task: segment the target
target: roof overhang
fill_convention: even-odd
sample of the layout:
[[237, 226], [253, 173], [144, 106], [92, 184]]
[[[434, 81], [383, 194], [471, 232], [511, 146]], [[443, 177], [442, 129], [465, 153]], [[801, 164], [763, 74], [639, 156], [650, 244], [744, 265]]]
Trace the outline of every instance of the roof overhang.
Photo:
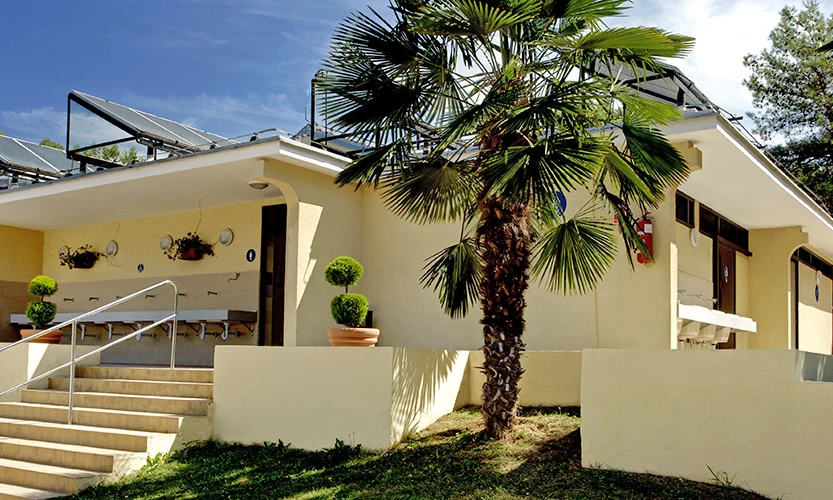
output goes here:
[[833, 218], [828, 214], [782, 170], [770, 160], [728, 121], [721, 115], [713, 113], [673, 124], [664, 131], [671, 141], [689, 141], [702, 152], [702, 169], [694, 171], [679, 189], [732, 221], [750, 230], [783, 227], [801, 227], [809, 236], [810, 245], [826, 254], [828, 259], [833, 259]]
[[248, 202], [281, 196], [280, 190], [273, 186], [260, 190], [251, 189], [248, 183], [259, 160], [272, 159], [334, 177], [350, 160], [282, 136], [267, 139], [238, 144], [186, 156], [121, 167], [24, 187], [0, 193], [0, 225], [4, 225], [46, 231], [114, 221], [132, 219], [177, 212]]

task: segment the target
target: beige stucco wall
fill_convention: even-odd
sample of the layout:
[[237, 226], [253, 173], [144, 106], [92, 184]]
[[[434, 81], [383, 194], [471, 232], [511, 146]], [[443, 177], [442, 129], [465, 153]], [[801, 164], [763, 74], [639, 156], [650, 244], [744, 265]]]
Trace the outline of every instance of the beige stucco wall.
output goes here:
[[[618, 348], [676, 348], [677, 286], [678, 252], [676, 240], [676, 219], [674, 207], [674, 189], [666, 192], [666, 200], [653, 213], [654, 263], [646, 265], [635, 263], [635, 270], [630, 269], [621, 244], [619, 254], [615, 263], [597, 292], [597, 320], [598, 344], [585, 347]], [[529, 346], [534, 350], [538, 346]]]
[[299, 448], [312, 449], [332, 447], [337, 439], [371, 449], [384, 449], [409, 433], [420, 430], [454, 408], [468, 362], [468, 353], [460, 351], [437, 351], [384, 347], [368, 349], [319, 347], [277, 348], [228, 347], [217, 348], [215, 358], [214, 399], [215, 435], [219, 440], [252, 443], [283, 441]]
[[[736, 252], [736, 298], [735, 302], [736, 314], [741, 316], [750, 317], [750, 303], [751, 299], [750, 280], [750, 269], [752, 257]], [[756, 333], [742, 332], [736, 333], [736, 348], [749, 348], [749, 337], [756, 335]]]
[[41, 274], [42, 266], [43, 236], [42, 232], [4, 226], [0, 226], [0, 342], [17, 340], [19, 336], [14, 328], [10, 323], [10, 314], [14, 312], [24, 312], [27, 303], [31, 298], [27, 291], [27, 286], [32, 277]]
[[798, 348], [803, 351], [825, 354], [833, 354], [833, 313], [831, 309], [833, 305], [833, 283], [828, 277], [823, 277], [819, 286], [819, 299], [815, 298], [816, 276], [816, 271], [803, 263], [799, 263], [798, 296], [798, 317], [799, 331]]
[[[336, 439], [374, 449], [382, 449], [423, 428], [458, 407], [480, 403], [483, 376], [480, 372], [483, 360], [480, 351], [441, 350], [383, 347], [368, 349], [321, 347], [278, 348], [266, 347], [219, 346], [215, 353], [214, 398], [215, 435], [219, 440], [252, 443], [283, 441], [299, 448], [318, 449], [332, 446]], [[577, 406], [580, 402], [581, 351], [566, 352], [529, 352], [524, 355], [523, 364], [525, 373], [521, 382], [520, 402], [522, 406]]]
[[[560, 296], [533, 282], [527, 293], [525, 342], [530, 350], [573, 350], [591, 347], [669, 347], [677, 345], [671, 334], [676, 325], [676, 259], [673, 196], [654, 212], [655, 263], [630, 269], [622, 246], [613, 267], [598, 290], [584, 295]], [[475, 305], [466, 318], [453, 320], [444, 315], [434, 292], [423, 288], [419, 283], [427, 257], [459, 240], [460, 229], [457, 225], [424, 226], [409, 223], [395, 216], [385, 207], [377, 193], [366, 191], [363, 202], [363, 249], [365, 276], [362, 282], [362, 292], [368, 295], [377, 325], [382, 331], [379, 344], [425, 348], [476, 349], [483, 343], [479, 325], [479, 304]], [[568, 195], [568, 212], [586, 201], [579, 192]], [[645, 314], [645, 304], [654, 304], [651, 314]]]
[[[31, 343], [26, 343], [3, 351], [0, 355], [0, 392], [64, 364], [70, 360], [71, 352], [69, 345], [54, 345]], [[20, 392], [19, 390], [0, 397], [0, 401], [20, 401]], [[79, 362], [78, 365], [95, 365], [100, 362], [97, 354]], [[77, 346], [76, 356], [81, 356], [92, 351], [95, 347], [83, 346]], [[29, 385], [30, 388], [46, 388], [49, 381], [45, 378]], [[65, 369], [56, 373], [55, 377], [68, 375], [69, 371]], [[9, 345], [5, 343], [0, 343], [0, 347]]]
[[[273, 183], [282, 190], [288, 207], [285, 311], [285, 346], [306, 346], [327, 345], [326, 329], [336, 326], [329, 314], [329, 302], [340, 292], [326, 282], [323, 276], [324, 267], [333, 259], [341, 255], [349, 255], [364, 263], [368, 262], [362, 252], [363, 216], [362, 195], [350, 187], [340, 188], [333, 184], [333, 177], [305, 169], [271, 160], [262, 160], [253, 177]], [[354, 290], [361, 293], [364, 289], [364, 283], [360, 283]]]
[[796, 226], [787, 228], [749, 230], [749, 248], [753, 256], [749, 263], [749, 290], [753, 291], [749, 296], [749, 316], [757, 322], [757, 333], [748, 336], [749, 348], [780, 349], [793, 349], [794, 344], [791, 326], [793, 321], [790, 270], [792, 265], [790, 259], [794, 251], [799, 247], [807, 243], [808, 235]]
[[[246, 259], [246, 252], [250, 247], [260, 253], [260, 233], [261, 207], [265, 204], [277, 204], [281, 199], [263, 201], [190, 211], [45, 232], [43, 242], [43, 272], [62, 283], [97, 281], [143, 278], [155, 278], [162, 279], [200, 274], [244, 272], [259, 269], [259, 258], [249, 264]], [[206, 257], [199, 261], [170, 261], [159, 246], [160, 237], [168, 235], [175, 239], [198, 229], [199, 235], [209, 243], [217, 243], [220, 231], [229, 227], [234, 233], [234, 241], [228, 246], [214, 244], [215, 257]], [[70, 269], [59, 264], [59, 249], [66, 245], [74, 249], [89, 243], [95, 251], [103, 252], [110, 239], [119, 244], [118, 254], [111, 258], [102, 257], [93, 268], [88, 270]], [[137, 269], [139, 263], [144, 264], [144, 271], [140, 274]]]
[[713, 239], [701, 234], [701, 241], [696, 247], [691, 244], [690, 235], [691, 229], [680, 223], [675, 223], [675, 230], [678, 252], [678, 270], [693, 276], [697, 278], [711, 282], [713, 280], [712, 269], [712, 258]]
[[[521, 363], [524, 371], [520, 384], [519, 402], [520, 406], [580, 406], [581, 376], [581, 351], [528, 351], [523, 354]], [[484, 359], [482, 351], [473, 351], [470, 355], [467, 385], [468, 395], [464, 404], [482, 405], [482, 387], [486, 377], [481, 371]]]
[[0, 226], [0, 281], [19, 282], [27, 282], [36, 275], [41, 273], [42, 267], [42, 257], [44, 234], [41, 232], [5, 226]]
[[747, 350], [723, 351], [587, 350], [582, 355], [582, 463], [636, 472], [645, 472], [711, 482], [713, 478], [707, 467], [727, 473], [735, 483], [771, 497], [797, 500], [827, 498], [831, 487], [828, 453], [833, 443], [833, 436], [828, 429], [829, 416], [833, 410], [833, 384], [826, 382], [805, 382], [797, 380], [796, 373], [801, 373], [803, 354], [794, 351]]

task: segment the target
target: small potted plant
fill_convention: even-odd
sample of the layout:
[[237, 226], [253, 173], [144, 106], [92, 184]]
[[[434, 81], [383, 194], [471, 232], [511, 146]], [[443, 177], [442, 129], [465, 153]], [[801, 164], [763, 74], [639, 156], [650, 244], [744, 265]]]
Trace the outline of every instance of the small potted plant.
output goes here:
[[[25, 313], [27, 317], [32, 324], [34, 329], [28, 330], [21, 330], [21, 337], [27, 338], [40, 332], [47, 327], [55, 318], [57, 311], [57, 305], [52, 302], [44, 301], [45, 297], [54, 295], [58, 291], [58, 286], [55, 280], [47, 276], [39, 275], [32, 279], [29, 285], [28, 290], [30, 294], [36, 297], [40, 297], [40, 301], [35, 301], [29, 302]], [[45, 335], [32, 341], [34, 343], [57, 344], [61, 341], [62, 332], [59, 330]]]
[[325, 269], [325, 280], [332, 285], [344, 288], [345, 293], [337, 296], [331, 301], [331, 312], [333, 319], [343, 327], [328, 329], [328, 337], [332, 346], [359, 346], [372, 347], [376, 345], [380, 333], [378, 329], [362, 327], [367, 314], [369, 305], [367, 298], [363, 295], [349, 292], [349, 286], [353, 286], [361, 279], [364, 270], [359, 262], [349, 256], [341, 256], [332, 261]]
[[202, 259], [205, 255], [214, 256], [213, 245], [206, 242], [195, 232], [189, 232], [184, 236], [173, 241], [170, 247], [165, 252], [166, 256], [171, 260], [197, 261]]
[[66, 266], [70, 269], [91, 269], [103, 254], [99, 252], [92, 250], [90, 245], [85, 245], [77, 249], [68, 248], [60, 256], [61, 266]]

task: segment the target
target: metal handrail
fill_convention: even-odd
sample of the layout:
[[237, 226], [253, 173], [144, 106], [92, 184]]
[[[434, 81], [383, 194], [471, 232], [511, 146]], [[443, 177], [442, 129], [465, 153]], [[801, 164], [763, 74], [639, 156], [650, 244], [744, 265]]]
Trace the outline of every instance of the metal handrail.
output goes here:
[[[177, 331], [178, 301], [179, 294], [176, 284], [170, 280], [166, 280], [152, 286], [136, 292], [129, 295], [42, 331], [36, 334], [0, 348], [0, 353], [6, 350], [38, 338], [42, 336], [68, 326], [72, 326], [71, 343], [71, 360], [62, 365], [14, 386], [1, 392], [0, 397], [12, 392], [31, 383], [42, 379], [67, 367], [71, 367], [70, 372], [68, 410], [68, 424], [73, 425], [75, 369], [77, 362], [92, 356], [130, 339], [139, 336], [145, 332], [171, 321], [173, 325], [170, 332], [171, 344], [170, 369], [175, 369]], [[173, 288], [174, 294], [173, 314], [151, 324], [106, 345], [100, 347], [79, 357], [76, 357], [77, 331], [77, 324], [84, 319], [114, 307], [153, 290], [168, 285]]]

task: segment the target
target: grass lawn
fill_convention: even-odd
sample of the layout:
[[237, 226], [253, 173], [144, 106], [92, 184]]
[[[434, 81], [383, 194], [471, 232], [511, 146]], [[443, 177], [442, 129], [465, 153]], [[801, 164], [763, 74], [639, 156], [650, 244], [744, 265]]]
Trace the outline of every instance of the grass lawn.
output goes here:
[[221, 498], [244, 499], [281, 498], [304, 499], [353, 498], [387, 499], [404, 498], [514, 499], [529, 498], [589, 499], [758, 499], [764, 497], [739, 489], [669, 478], [580, 467], [580, 418], [544, 410], [529, 410], [522, 416], [514, 437], [498, 443], [482, 438], [481, 416], [478, 408], [465, 408], [442, 419], [418, 435], [383, 453], [369, 453], [344, 445], [322, 452], [305, 452], [281, 445], [248, 446], [207, 443], [155, 460], [136, 475], [114, 485], [90, 488], [72, 499], [162, 499]]

